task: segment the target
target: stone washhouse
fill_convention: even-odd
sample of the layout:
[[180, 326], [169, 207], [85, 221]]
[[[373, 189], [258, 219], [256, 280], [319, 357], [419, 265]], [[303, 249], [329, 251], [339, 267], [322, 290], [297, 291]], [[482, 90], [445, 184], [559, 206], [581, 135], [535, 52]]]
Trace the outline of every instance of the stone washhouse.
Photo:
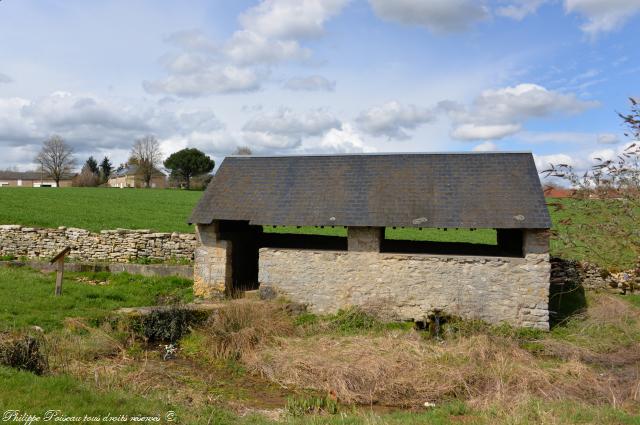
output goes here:
[[[551, 223], [533, 158], [530, 153], [444, 153], [440, 154], [376, 154], [285, 156], [232, 156], [225, 159], [192, 214], [190, 222], [196, 225], [197, 245], [195, 253], [194, 288], [196, 295], [207, 298], [237, 295], [256, 288], [262, 297], [283, 296], [292, 301], [302, 303], [314, 313], [331, 313], [343, 308], [356, 306], [390, 319], [423, 321], [437, 313], [543, 329], [549, 328], [549, 230]], [[385, 229], [495, 229], [496, 244], [481, 244], [387, 239]], [[346, 228], [347, 237], [300, 234], [294, 232], [304, 226], [323, 228]], [[278, 226], [287, 226], [288, 233], [274, 232]]]

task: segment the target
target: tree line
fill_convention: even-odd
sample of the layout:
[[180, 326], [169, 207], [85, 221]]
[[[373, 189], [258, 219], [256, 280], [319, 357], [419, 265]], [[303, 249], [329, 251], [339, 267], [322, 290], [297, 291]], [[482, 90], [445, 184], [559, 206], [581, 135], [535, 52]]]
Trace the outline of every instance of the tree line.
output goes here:
[[[173, 153], [163, 162], [159, 142], [152, 134], [135, 140], [131, 150], [129, 160], [115, 168], [108, 156], [104, 157], [100, 163], [92, 156], [87, 159], [76, 178], [76, 185], [81, 186], [97, 186], [108, 183], [109, 179], [116, 173], [130, 167], [135, 167], [135, 174], [141, 177], [145, 187], [151, 187], [151, 180], [162, 164], [170, 173], [169, 178], [179, 186], [190, 190], [194, 177], [206, 176], [213, 171], [216, 162], [197, 148], [186, 148]], [[42, 147], [35, 160], [40, 165], [41, 169], [54, 179], [58, 188], [62, 179], [73, 172], [76, 162], [72, 148], [61, 136], [55, 135], [44, 141]], [[252, 155], [251, 150], [247, 147], [238, 147], [233, 154], [240, 155]], [[205, 186], [209, 179], [203, 178]]]

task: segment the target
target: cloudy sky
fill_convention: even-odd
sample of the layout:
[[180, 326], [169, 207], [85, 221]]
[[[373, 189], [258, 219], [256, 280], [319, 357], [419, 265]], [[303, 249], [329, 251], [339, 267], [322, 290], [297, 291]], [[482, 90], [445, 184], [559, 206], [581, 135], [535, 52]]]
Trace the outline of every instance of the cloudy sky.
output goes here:
[[640, 55], [636, 54], [640, 31], [640, 0], [243, 0], [175, 1], [1, 0], [0, 9], [0, 168], [31, 169], [40, 143], [51, 134], [62, 135], [73, 147], [80, 164], [90, 155], [101, 158], [107, 154], [116, 164], [125, 161], [134, 139], [150, 133], [159, 138], [164, 154], [189, 146], [199, 148], [219, 160], [242, 144], [261, 154], [503, 150], [533, 151], [540, 168], [551, 162], [568, 162], [583, 167], [595, 156], [613, 156], [627, 141], [616, 112], [628, 110], [628, 96], [640, 96]]

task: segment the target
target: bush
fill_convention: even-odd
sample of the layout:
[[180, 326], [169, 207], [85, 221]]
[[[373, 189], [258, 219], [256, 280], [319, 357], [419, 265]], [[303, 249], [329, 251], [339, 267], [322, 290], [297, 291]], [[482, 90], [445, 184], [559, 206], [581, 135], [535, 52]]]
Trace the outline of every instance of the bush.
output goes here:
[[179, 307], [171, 307], [167, 309], [157, 309], [142, 318], [140, 322], [135, 327], [144, 337], [148, 342], [161, 342], [174, 343], [189, 332], [192, 325], [202, 322], [206, 317], [206, 313], [200, 312]]
[[48, 362], [46, 354], [43, 351], [43, 339], [29, 335], [18, 335], [16, 336], [8, 336], [0, 337], [0, 364], [21, 370], [29, 371], [37, 375], [43, 375], [48, 369]]

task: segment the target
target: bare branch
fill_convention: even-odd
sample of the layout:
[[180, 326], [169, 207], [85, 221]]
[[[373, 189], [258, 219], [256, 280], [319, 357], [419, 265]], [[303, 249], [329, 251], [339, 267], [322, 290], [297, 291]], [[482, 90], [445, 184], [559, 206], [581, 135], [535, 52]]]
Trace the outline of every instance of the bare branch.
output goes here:
[[70, 173], [75, 163], [71, 147], [67, 145], [63, 138], [57, 135], [50, 136], [50, 138], [43, 142], [43, 146], [35, 160], [48, 175], [55, 180], [57, 186], [59, 187], [59, 183], [63, 175]]

